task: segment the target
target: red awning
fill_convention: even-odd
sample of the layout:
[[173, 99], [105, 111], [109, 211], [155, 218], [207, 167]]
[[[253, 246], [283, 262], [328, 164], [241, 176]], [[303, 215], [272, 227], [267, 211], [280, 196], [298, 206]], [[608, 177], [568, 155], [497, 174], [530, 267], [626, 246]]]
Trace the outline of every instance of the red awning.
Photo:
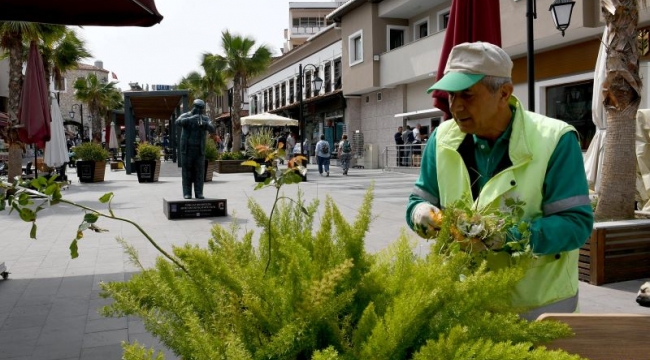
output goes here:
[[0, 15], [0, 21], [21, 21], [45, 23], [68, 25], [124, 26], [137, 26], [148, 27], [159, 23], [164, 17], [157, 11], [154, 0], [67, 0], [63, 1], [43, 0], [3, 0]]

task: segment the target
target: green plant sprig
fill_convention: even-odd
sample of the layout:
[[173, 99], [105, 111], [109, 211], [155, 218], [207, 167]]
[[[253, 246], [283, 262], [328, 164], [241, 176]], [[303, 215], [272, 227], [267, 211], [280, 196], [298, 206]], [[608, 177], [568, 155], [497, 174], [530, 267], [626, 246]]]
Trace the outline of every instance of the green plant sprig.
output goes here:
[[[47, 205], [66, 204], [76, 207], [85, 211], [83, 219], [79, 226], [75, 237], [70, 244], [70, 254], [73, 259], [78, 257], [78, 241], [82, 239], [84, 231], [89, 230], [96, 232], [105, 232], [109, 230], [100, 228], [96, 224], [100, 217], [103, 217], [131, 224], [164, 256], [189, 275], [187, 269], [174, 257], [161, 248], [139, 224], [129, 219], [116, 216], [112, 209], [111, 204], [114, 194], [110, 192], [103, 195], [99, 198], [100, 203], [108, 205], [108, 213], [104, 213], [92, 208], [63, 198], [55, 175], [49, 179], [41, 176], [28, 182], [17, 180], [12, 184], [4, 181], [0, 182], [0, 189], [5, 190], [0, 193], [0, 211], [4, 210], [7, 203], [10, 208], [10, 213], [15, 210], [23, 221], [33, 223], [30, 232], [30, 238], [37, 239], [37, 227], [36, 222], [38, 213], [44, 209]], [[39, 204], [34, 206], [37, 200], [41, 200]], [[14, 193], [7, 197], [7, 193]]]

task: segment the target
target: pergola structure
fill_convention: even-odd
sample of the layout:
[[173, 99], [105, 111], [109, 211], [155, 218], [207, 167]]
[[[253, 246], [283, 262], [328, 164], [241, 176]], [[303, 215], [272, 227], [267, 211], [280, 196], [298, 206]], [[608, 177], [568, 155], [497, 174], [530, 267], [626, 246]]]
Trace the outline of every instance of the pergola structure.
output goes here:
[[[124, 114], [125, 136], [125, 167], [127, 175], [132, 173], [131, 160], [135, 154], [136, 120], [144, 119], [148, 129], [148, 119], [170, 120], [169, 132], [170, 142], [173, 153], [173, 161], [176, 163], [178, 138], [177, 129], [173, 125], [175, 120], [184, 112], [189, 111], [188, 104], [189, 90], [171, 90], [169, 91], [128, 91], [124, 92]], [[112, 116], [114, 121], [119, 116], [119, 112], [114, 112]]]

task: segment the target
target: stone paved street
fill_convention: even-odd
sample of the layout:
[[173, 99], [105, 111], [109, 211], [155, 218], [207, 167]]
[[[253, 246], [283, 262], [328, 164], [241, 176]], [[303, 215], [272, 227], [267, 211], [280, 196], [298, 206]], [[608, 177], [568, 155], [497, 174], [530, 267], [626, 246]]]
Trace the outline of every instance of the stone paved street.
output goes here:
[[[79, 258], [71, 260], [68, 247], [82, 218], [82, 211], [68, 206], [59, 206], [42, 212], [39, 220], [38, 240], [29, 239], [29, 224], [21, 222], [16, 214], [0, 213], [0, 263], [5, 262], [10, 274], [9, 280], [0, 280], [0, 359], [26, 360], [121, 359], [120, 341], [135, 341], [164, 350], [163, 346], [147, 333], [141, 321], [136, 318], [103, 318], [96, 310], [110, 301], [99, 297], [99, 281], [122, 281], [138, 269], [128, 261], [115, 237], [120, 235], [137, 249], [144, 264], [149, 267], [157, 255], [156, 250], [129, 224], [103, 219], [98, 224], [111, 231], [104, 233], [87, 233], [79, 245]], [[113, 209], [117, 215], [136, 221], [166, 250], [188, 242], [201, 245], [206, 244], [212, 224], [228, 224], [237, 219], [243, 231], [255, 227], [246, 205], [251, 196], [265, 208], [270, 209], [274, 196], [273, 189], [254, 190], [252, 174], [216, 174], [213, 182], [205, 184], [205, 195], [210, 198], [223, 198], [228, 200], [228, 217], [206, 218], [186, 220], [167, 220], [162, 209], [163, 198], [178, 199], [182, 196], [180, 170], [175, 163], [165, 162], [163, 166], [159, 183], [139, 184], [135, 175], [107, 169], [106, 182], [94, 184], [77, 183], [73, 168], [68, 171], [74, 182], [63, 193], [66, 199], [102, 210], [107, 208], [97, 201], [105, 192], [114, 192]], [[306, 184], [286, 186], [283, 190], [287, 196], [295, 196], [299, 188], [307, 200], [318, 198], [323, 202], [326, 196], [332, 196], [345, 216], [353, 218], [369, 185], [375, 182], [374, 223], [366, 238], [368, 251], [377, 251], [394, 241], [406, 227], [404, 216], [407, 199], [417, 175], [374, 170], [350, 169], [349, 176], [342, 176], [340, 168], [332, 167], [330, 177], [320, 177], [312, 164]], [[643, 279], [597, 287], [581, 283], [580, 288], [581, 311], [591, 313], [627, 313], [650, 314], [650, 309], [639, 307], [635, 302], [636, 293]], [[418, 251], [423, 253], [426, 245], [423, 241]], [[167, 359], [175, 359], [174, 355], [167, 351]]]

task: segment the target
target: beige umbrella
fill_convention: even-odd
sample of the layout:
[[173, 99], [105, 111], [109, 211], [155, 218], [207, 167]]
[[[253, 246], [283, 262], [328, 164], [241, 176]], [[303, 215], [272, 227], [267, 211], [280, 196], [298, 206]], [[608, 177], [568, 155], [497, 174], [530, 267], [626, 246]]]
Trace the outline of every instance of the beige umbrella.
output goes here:
[[63, 125], [63, 120], [58, 103], [55, 99], [51, 99], [51, 116], [52, 120], [50, 125], [51, 131], [51, 135], [50, 140], [45, 143], [44, 162], [50, 167], [58, 168], [67, 162], [69, 162], [69, 157], [66, 143], [65, 132]]
[[299, 123], [298, 120], [280, 116], [275, 114], [269, 113], [264, 113], [243, 117], [241, 119], [241, 125], [256, 126], [298, 126]]
[[109, 149], [115, 149], [119, 148], [119, 145], [117, 139], [115, 122], [111, 122], [111, 125], [109, 137]]

